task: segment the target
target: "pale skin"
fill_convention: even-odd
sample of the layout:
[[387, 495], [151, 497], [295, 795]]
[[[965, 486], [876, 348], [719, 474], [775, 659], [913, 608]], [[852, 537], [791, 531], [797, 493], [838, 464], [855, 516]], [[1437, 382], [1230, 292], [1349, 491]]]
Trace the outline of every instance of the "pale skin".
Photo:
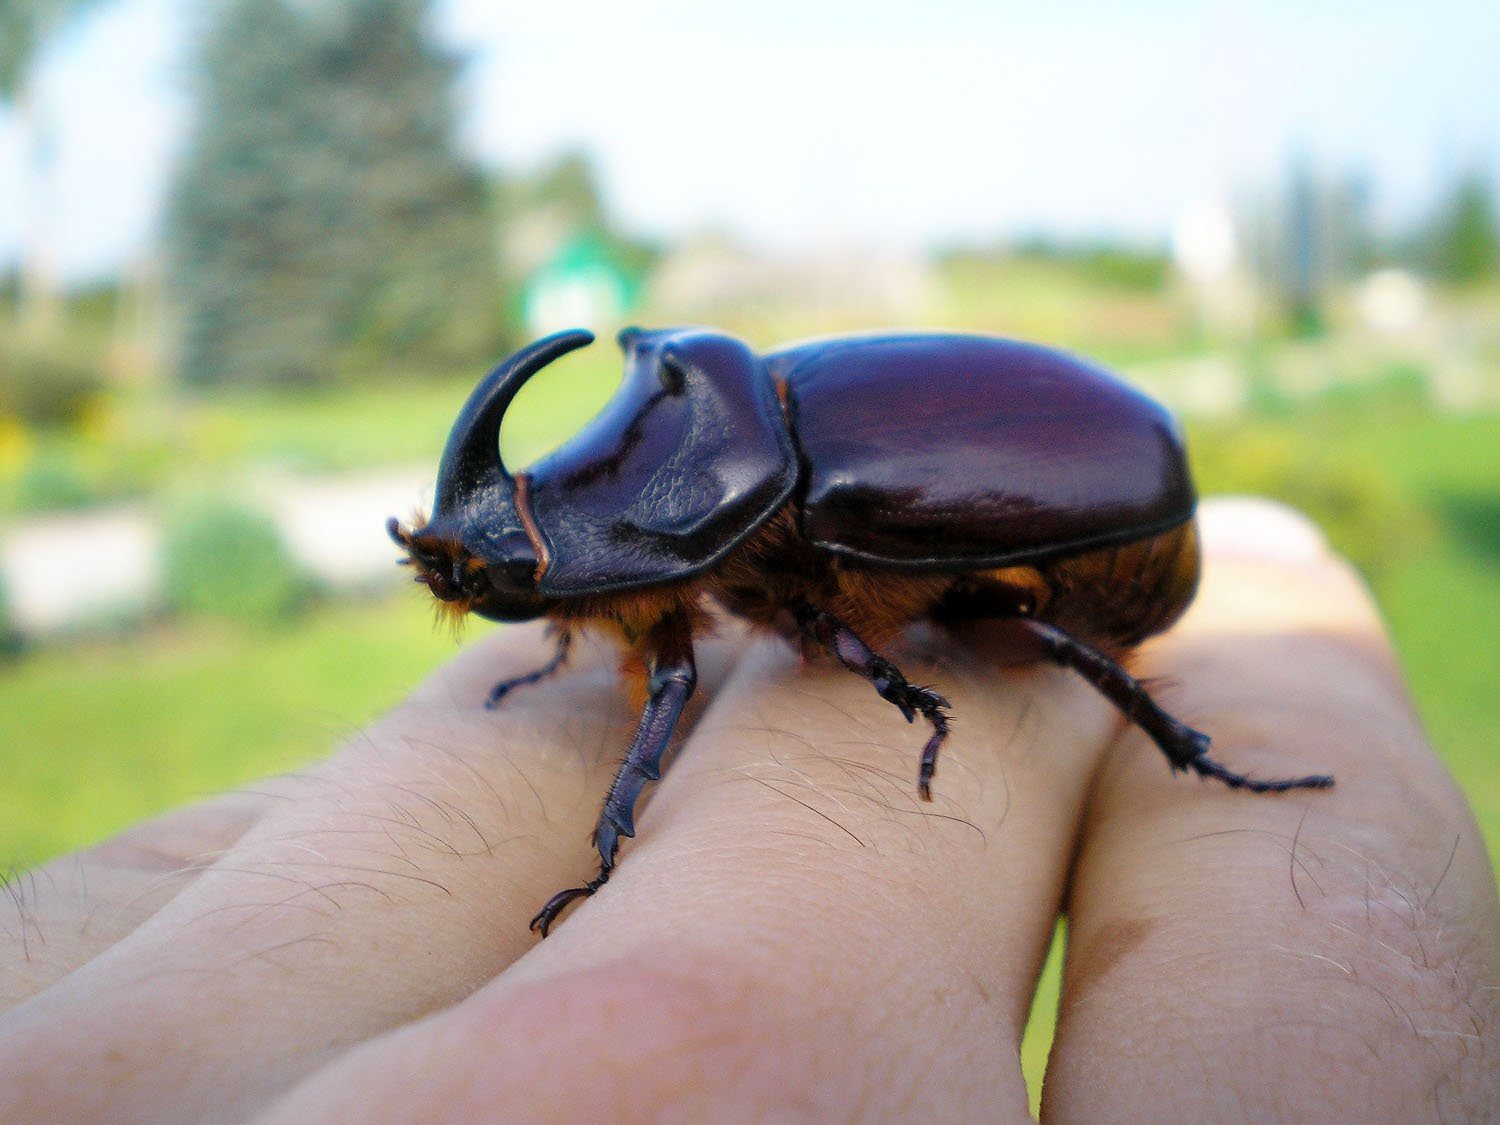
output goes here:
[[683, 747], [642, 813], [609, 886], [565, 915], [544, 943], [526, 928], [541, 901], [593, 873], [588, 834], [633, 722], [605, 646], [578, 644], [568, 671], [483, 710], [491, 683], [545, 662], [550, 649], [537, 626], [500, 629], [467, 649], [385, 718], [316, 767], [161, 817], [14, 882], [0, 930], [0, 1120], [151, 1121], [757, 1120], [788, 1119], [1024, 1120], [1028, 1108], [1017, 1051], [1036, 976], [1059, 910], [1067, 910], [1072, 941], [1042, 1115], [1060, 1120], [1472, 1120], [1500, 1118], [1500, 906], [1473, 816], [1418, 728], [1376, 612], [1355, 576], [1281, 509], [1234, 517], [1270, 522], [1235, 546], [1208, 508], [1206, 581], [1190, 615], [1132, 659], [1168, 709], [1214, 736], [1216, 758], [1260, 777], [1334, 772], [1334, 790], [1256, 797], [1169, 772], [1159, 752], [1073, 674], [1048, 667], [1006, 667], [980, 626], [960, 643], [919, 631], [891, 653], [915, 682], [937, 684], [956, 716], [927, 805], [915, 797], [921, 733], [840, 667], [802, 664], [785, 644], [726, 636], [700, 647], [700, 692], [685, 718]]

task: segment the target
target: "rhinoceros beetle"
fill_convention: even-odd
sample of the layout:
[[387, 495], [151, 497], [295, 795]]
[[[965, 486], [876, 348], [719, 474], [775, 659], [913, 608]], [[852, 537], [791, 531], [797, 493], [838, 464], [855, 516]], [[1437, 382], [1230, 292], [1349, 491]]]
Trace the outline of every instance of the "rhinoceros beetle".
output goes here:
[[932, 729], [919, 761], [918, 792], [928, 800], [939, 748], [949, 731], [946, 699], [910, 682], [878, 652], [911, 622], [1009, 618], [1036, 657], [1076, 670], [1160, 746], [1172, 767], [1260, 793], [1329, 786], [1330, 776], [1256, 781], [1209, 758], [1209, 738], [1165, 713], [1117, 661], [1125, 650], [1174, 623], [1193, 598], [1200, 568], [1194, 493], [1177, 427], [1163, 407], [1090, 363], [1044, 346], [977, 335], [919, 333], [851, 336], [795, 345], [761, 355], [731, 336], [705, 329], [629, 329], [618, 335], [627, 363], [621, 387], [598, 416], [565, 445], [520, 474], [508, 471], [497, 449], [500, 421], [522, 385], [549, 363], [594, 339], [586, 330], [557, 333], [520, 350], [487, 375], [463, 406], [441, 456], [432, 517], [407, 528], [392, 518], [387, 529], [445, 610], [508, 622], [549, 618], [559, 639], [556, 656], [542, 669], [495, 685], [487, 705], [561, 667], [573, 628], [597, 624], [615, 632], [647, 675], [648, 696], [633, 743], [610, 788], [593, 837], [602, 863], [597, 877], [548, 900], [530, 925], [544, 936], [564, 907], [607, 882], [645, 784], [658, 778], [670, 737], [696, 682], [693, 638], [711, 604], [830, 653], [912, 721], [920, 714]]

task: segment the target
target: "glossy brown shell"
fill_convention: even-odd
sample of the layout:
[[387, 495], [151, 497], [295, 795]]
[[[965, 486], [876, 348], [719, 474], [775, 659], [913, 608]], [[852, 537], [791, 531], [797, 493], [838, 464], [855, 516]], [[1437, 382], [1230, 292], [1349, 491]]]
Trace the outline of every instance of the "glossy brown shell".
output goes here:
[[913, 334], [842, 338], [793, 347], [766, 356], [771, 372], [784, 384], [802, 469], [801, 525], [806, 538], [825, 551], [877, 563], [956, 570], [1032, 562], [1140, 539], [1191, 520], [1196, 502], [1178, 429], [1164, 408], [1101, 369], [1068, 354], [1033, 344], [982, 336]]

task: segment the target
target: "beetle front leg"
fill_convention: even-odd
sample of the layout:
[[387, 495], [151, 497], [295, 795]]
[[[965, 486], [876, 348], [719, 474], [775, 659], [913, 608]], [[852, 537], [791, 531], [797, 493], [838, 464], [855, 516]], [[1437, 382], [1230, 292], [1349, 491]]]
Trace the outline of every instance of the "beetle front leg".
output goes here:
[[507, 695], [516, 688], [539, 682], [553, 675], [567, 660], [572, 638], [571, 632], [566, 627], [554, 627], [556, 651], [551, 659], [546, 664], [532, 672], [500, 681], [489, 692], [485, 702], [486, 709], [495, 710]]
[[1282, 779], [1254, 779], [1229, 769], [1207, 756], [1211, 738], [1169, 715], [1152, 699], [1143, 685], [1106, 654], [1082, 642], [1056, 626], [1032, 619], [1016, 619], [1016, 624], [1035, 638], [1047, 660], [1078, 672], [1133, 723], [1149, 735], [1167, 757], [1173, 770], [1190, 770], [1204, 777], [1214, 778], [1233, 788], [1243, 788], [1255, 792], [1280, 792], [1295, 789], [1332, 787], [1333, 776], [1319, 775]]
[[930, 689], [911, 684], [895, 666], [877, 654], [849, 627], [833, 615], [809, 605], [803, 605], [796, 610], [796, 618], [802, 631], [834, 656], [849, 670], [869, 681], [883, 698], [897, 707], [909, 722], [913, 722], [918, 712], [932, 724], [933, 733], [924, 747], [919, 770], [919, 794], [923, 800], [931, 800], [930, 787], [939, 750], [949, 732], [949, 717], [943, 709], [950, 706], [946, 699]]
[[690, 625], [685, 619], [669, 618], [654, 630], [652, 651], [647, 663], [649, 696], [625, 760], [616, 774], [594, 832], [594, 842], [601, 859], [600, 874], [582, 886], [555, 893], [531, 921], [530, 928], [545, 938], [558, 915], [574, 900], [592, 895], [610, 879], [621, 837], [634, 837], [634, 808], [646, 783], [660, 778], [662, 759], [685, 704], [693, 693], [697, 681]]

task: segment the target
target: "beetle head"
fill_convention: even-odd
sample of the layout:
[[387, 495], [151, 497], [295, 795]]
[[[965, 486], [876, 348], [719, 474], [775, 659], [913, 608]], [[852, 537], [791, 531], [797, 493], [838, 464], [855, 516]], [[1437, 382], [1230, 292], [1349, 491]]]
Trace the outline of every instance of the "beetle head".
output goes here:
[[471, 611], [493, 620], [509, 622], [528, 621], [544, 614], [552, 602], [536, 592], [536, 555], [524, 538], [488, 544], [489, 558], [471, 552], [461, 539], [452, 536], [439, 515], [430, 520], [415, 519], [409, 528], [393, 517], [386, 524], [392, 539], [408, 553], [402, 561], [415, 567], [414, 581], [427, 585], [437, 600], [440, 614], [456, 624]]
[[451, 430], [439, 467], [434, 512], [429, 520], [418, 519], [408, 528], [393, 518], [386, 524], [390, 535], [407, 553], [416, 581], [426, 584], [439, 601], [441, 610], [457, 619], [470, 611], [498, 621], [526, 621], [544, 614], [553, 602], [538, 593], [539, 546], [525, 510], [524, 483], [511, 476], [501, 460], [498, 443], [501, 418], [524, 382], [555, 359], [594, 340], [590, 332], [579, 330], [559, 333], [536, 342], [506, 359], [475, 388]]

